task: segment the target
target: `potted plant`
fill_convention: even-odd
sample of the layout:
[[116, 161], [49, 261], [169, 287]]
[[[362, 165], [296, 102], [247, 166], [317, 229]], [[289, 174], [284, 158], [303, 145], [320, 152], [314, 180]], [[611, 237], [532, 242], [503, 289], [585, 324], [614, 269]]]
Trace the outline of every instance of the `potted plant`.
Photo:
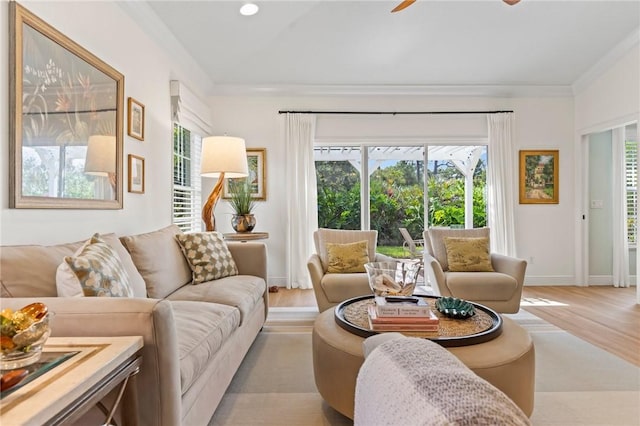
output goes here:
[[255, 201], [251, 195], [251, 186], [248, 179], [229, 179], [230, 200], [231, 206], [235, 213], [232, 217], [232, 227], [237, 232], [250, 232], [254, 229], [256, 222], [255, 218], [252, 212], [256, 205]]

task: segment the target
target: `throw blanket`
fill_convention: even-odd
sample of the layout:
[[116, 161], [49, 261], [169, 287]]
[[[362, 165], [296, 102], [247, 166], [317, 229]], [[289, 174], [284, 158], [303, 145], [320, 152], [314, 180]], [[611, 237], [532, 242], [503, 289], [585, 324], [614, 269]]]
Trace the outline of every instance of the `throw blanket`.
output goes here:
[[[530, 421], [517, 405], [498, 389], [477, 375], [443, 347], [426, 339], [406, 337], [392, 338], [380, 335], [365, 340], [365, 353], [369, 351], [357, 379], [355, 402], [354, 426], [403, 425], [407, 426], [422, 425], [530, 425]], [[378, 337], [383, 341], [375, 348], [367, 341]]]

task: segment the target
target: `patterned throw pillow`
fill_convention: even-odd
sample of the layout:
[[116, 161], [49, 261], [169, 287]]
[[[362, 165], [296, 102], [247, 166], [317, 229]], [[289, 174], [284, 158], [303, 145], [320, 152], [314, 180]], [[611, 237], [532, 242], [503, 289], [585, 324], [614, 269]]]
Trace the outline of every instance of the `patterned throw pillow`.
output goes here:
[[456, 272], [494, 272], [492, 266], [489, 253], [489, 238], [484, 237], [480, 238], [468, 238], [446, 237], [443, 240], [446, 248], [449, 271]]
[[130, 285], [128, 276], [118, 255], [113, 248], [100, 238], [99, 234], [95, 234], [72, 256], [65, 256], [63, 262], [58, 268], [56, 275], [56, 280], [59, 296], [66, 297], [74, 296], [121, 297], [133, 297], [133, 291]]
[[217, 232], [204, 232], [200, 233], [192, 233], [178, 234], [175, 236], [182, 249], [183, 253], [190, 265], [192, 272], [193, 284], [196, 284], [238, 274], [237, 266], [221, 234]]
[[368, 241], [363, 241], [343, 244], [331, 243], [326, 243], [328, 259], [328, 273], [350, 273], [365, 272], [364, 264], [369, 262], [368, 247]]

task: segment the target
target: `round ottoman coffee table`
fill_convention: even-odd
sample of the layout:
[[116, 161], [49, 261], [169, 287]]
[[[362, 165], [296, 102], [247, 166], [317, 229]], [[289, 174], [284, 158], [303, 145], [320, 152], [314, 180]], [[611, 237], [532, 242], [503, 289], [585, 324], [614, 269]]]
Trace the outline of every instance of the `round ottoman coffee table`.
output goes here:
[[[533, 343], [528, 332], [512, 320], [502, 317], [501, 330], [495, 338], [480, 343], [446, 348], [478, 375], [497, 387], [515, 402], [528, 417], [533, 412], [535, 381], [535, 356]], [[353, 419], [355, 390], [357, 375], [364, 360], [362, 344], [365, 337], [341, 327], [336, 321], [336, 314], [349, 300], [333, 309], [327, 310], [318, 315], [314, 324], [312, 338], [312, 351], [315, 382], [319, 392], [325, 401], [333, 408], [342, 414]], [[416, 362], [429, 362], [417, 359]]]

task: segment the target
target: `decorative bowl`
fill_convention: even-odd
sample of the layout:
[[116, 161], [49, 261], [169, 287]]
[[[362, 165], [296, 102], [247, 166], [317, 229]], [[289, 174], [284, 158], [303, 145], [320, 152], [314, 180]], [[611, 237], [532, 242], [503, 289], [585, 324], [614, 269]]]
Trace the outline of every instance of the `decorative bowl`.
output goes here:
[[451, 297], [441, 297], [435, 301], [435, 308], [444, 315], [451, 318], [462, 319], [466, 319], [475, 315], [475, 307], [469, 302], [462, 299]]
[[5, 309], [0, 312], [0, 337], [1, 341], [0, 350], [0, 369], [5, 370], [18, 368], [32, 364], [39, 360], [43, 346], [50, 334], [50, 319], [51, 315], [43, 303], [35, 303], [26, 306], [15, 312], [9, 309]]
[[421, 268], [420, 262], [388, 261], [386, 262], [371, 262], [364, 265], [367, 273], [369, 285], [375, 296], [410, 296], [413, 294]]

